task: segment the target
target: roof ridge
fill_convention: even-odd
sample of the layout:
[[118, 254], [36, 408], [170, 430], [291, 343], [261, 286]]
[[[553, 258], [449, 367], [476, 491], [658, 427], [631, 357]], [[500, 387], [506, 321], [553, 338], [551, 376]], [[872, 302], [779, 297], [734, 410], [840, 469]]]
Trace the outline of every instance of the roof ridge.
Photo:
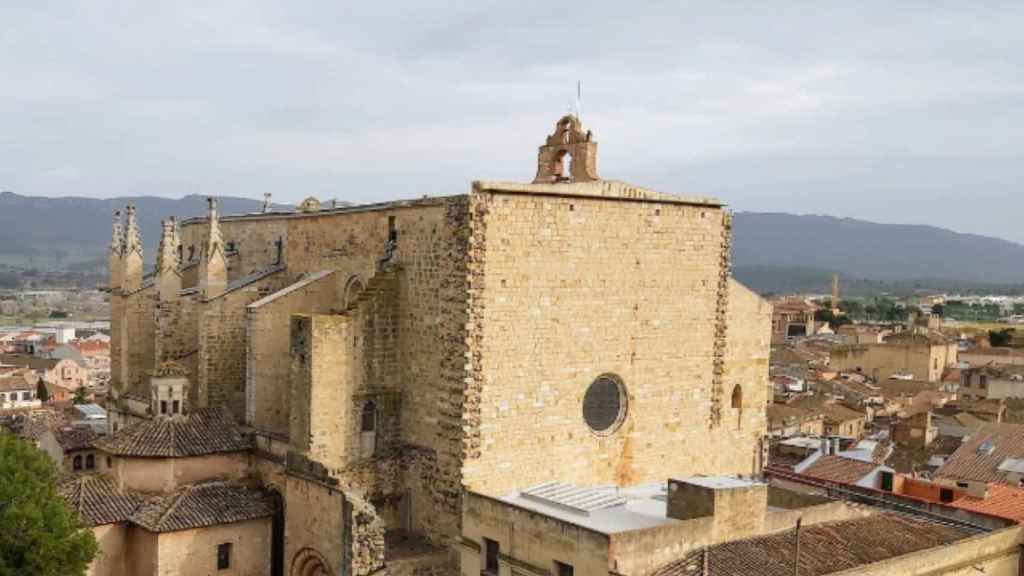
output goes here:
[[169, 507], [163, 512], [157, 520], [154, 527], [159, 530], [166, 518], [174, 511], [175, 511], [185, 496], [191, 493], [191, 485], [172, 497], [173, 501]]

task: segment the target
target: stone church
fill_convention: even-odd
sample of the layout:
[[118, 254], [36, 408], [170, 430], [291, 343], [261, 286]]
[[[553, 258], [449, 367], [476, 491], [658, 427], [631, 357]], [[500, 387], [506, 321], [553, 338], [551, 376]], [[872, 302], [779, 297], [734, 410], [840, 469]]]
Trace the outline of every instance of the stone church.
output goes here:
[[717, 199], [665, 194], [597, 176], [597, 143], [576, 117], [566, 115], [541, 145], [533, 183], [475, 182], [467, 194], [353, 206], [325, 206], [310, 197], [295, 209], [222, 216], [211, 199], [207, 217], [164, 222], [154, 271], [146, 273], [134, 208], [116, 215], [109, 259], [112, 316], [110, 434], [98, 446], [106, 455], [100, 475], [67, 488], [74, 498], [118, 503], [118, 513], [93, 510], [94, 525], [124, 528], [105, 543], [94, 574], [261, 574], [283, 576], [457, 573], [466, 548], [462, 519], [468, 492], [485, 499], [551, 481], [581, 486], [635, 486], [681, 475], [756, 476], [764, 463], [771, 306], [730, 277], [731, 215]]

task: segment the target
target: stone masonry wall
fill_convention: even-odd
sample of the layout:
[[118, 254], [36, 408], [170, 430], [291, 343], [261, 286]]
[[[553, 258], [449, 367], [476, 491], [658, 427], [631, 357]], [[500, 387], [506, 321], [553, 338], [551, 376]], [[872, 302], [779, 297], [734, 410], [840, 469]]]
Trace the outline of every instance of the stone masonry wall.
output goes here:
[[[595, 186], [565, 185], [538, 193], [495, 190], [482, 186], [474, 195], [474, 226], [482, 229], [471, 250], [471, 326], [470, 383], [467, 398], [467, 460], [463, 468], [466, 486], [486, 494], [499, 494], [552, 479], [584, 485], [615, 483], [625, 485], [664, 480], [671, 474], [752, 473], [757, 442], [752, 436], [757, 424], [751, 420], [743, 437], [712, 424], [712, 390], [723, 255], [728, 239], [721, 207], [708, 203], [674, 203], [647, 199], [642, 192], [611, 181]], [[628, 394], [628, 414], [615, 434], [594, 434], [582, 419], [582, 401], [589, 384], [606, 372], [622, 378]], [[479, 393], [479, 423], [473, 422], [471, 401]], [[474, 434], [479, 434], [478, 456], [471, 450]], [[754, 353], [726, 352], [740, 358]]]
[[209, 301], [202, 302], [198, 311], [198, 377], [193, 385], [198, 387], [199, 406], [226, 406], [238, 422], [243, 422], [245, 418], [246, 351], [246, 306], [264, 296], [278, 289], [285, 279], [282, 274], [276, 273]]
[[[228, 251], [227, 256], [229, 282], [255, 271], [269, 267], [277, 262], [277, 248], [275, 243], [279, 240], [287, 241], [287, 225], [285, 220], [278, 217], [238, 219], [223, 215], [219, 221], [222, 236], [226, 247], [233, 245], [234, 251]], [[201, 248], [205, 243], [208, 232], [208, 224], [205, 218], [190, 220], [182, 224], [181, 233], [183, 255], [182, 264], [187, 265], [190, 252], [193, 256], [193, 261], [198, 261]], [[197, 280], [197, 268], [189, 268], [183, 278], [183, 287], [195, 287]]]
[[335, 272], [329, 271], [310, 280], [302, 280], [248, 306], [246, 314], [247, 369], [246, 374], [247, 412], [246, 423], [260, 430], [287, 437], [289, 431], [290, 400], [288, 351], [289, 345], [290, 316], [297, 313], [316, 314], [327, 312], [338, 303], [340, 288]]
[[125, 389], [141, 386], [148, 382], [148, 373], [153, 368], [155, 328], [154, 323], [155, 288], [149, 287], [121, 297], [121, 308], [123, 315], [124, 328], [121, 345], [124, 361]]
[[[723, 377], [724, 390], [721, 426], [715, 431], [731, 445], [751, 449], [744, 461], [743, 454], [736, 451], [727, 452], [715, 466], [719, 473], [733, 474], [759, 472], [763, 464], [763, 439], [767, 433], [766, 411], [768, 402], [769, 378], [768, 372], [771, 331], [771, 304], [735, 280], [730, 280], [727, 319], [728, 326]], [[740, 389], [741, 406], [737, 408], [732, 407], [732, 399], [738, 385]]]

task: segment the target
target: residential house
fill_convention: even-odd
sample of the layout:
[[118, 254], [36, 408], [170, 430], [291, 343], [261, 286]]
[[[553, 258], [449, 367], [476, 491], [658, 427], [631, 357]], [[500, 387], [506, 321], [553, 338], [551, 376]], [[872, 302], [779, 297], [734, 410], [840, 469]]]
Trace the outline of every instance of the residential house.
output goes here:
[[977, 432], [966, 439], [963, 443], [934, 474], [934, 478], [958, 482], [977, 482], [1002, 484], [1012, 486], [1020, 486], [1024, 477], [1024, 425], [1000, 423], [985, 425]]
[[932, 420], [932, 414], [930, 410], [924, 410], [900, 419], [890, 425], [890, 439], [898, 445], [923, 448], [931, 444], [938, 435], [938, 429]]
[[958, 393], [967, 399], [989, 399], [1024, 398], [1024, 366], [1000, 365], [990, 363], [961, 371], [961, 383]]
[[69, 358], [62, 359], [33, 356], [22, 354], [1, 354], [0, 359], [0, 365], [7, 365], [27, 368], [35, 372], [38, 377], [51, 384], [57, 384], [73, 391], [87, 384], [88, 380], [88, 369], [77, 361]]
[[816, 331], [814, 315], [818, 307], [802, 300], [796, 299], [784, 299], [773, 302], [772, 333], [772, 342], [784, 341], [788, 338], [814, 335]]
[[49, 430], [38, 436], [37, 445], [49, 454], [59, 469], [66, 473], [92, 472], [101, 469], [108, 469], [113, 461], [104, 459], [93, 444], [98, 437], [94, 430], [88, 427], [76, 427], [63, 425]]
[[940, 381], [946, 369], [957, 364], [957, 346], [954, 341], [938, 332], [916, 329], [904, 331], [888, 336], [882, 344], [858, 344], [837, 346], [832, 349], [830, 356], [830, 366], [840, 371], [862, 373], [877, 381], [894, 378], [926, 380], [930, 382]]
[[824, 415], [819, 412], [808, 411], [797, 407], [778, 403], [769, 404], [767, 411], [768, 421], [768, 432], [770, 436], [780, 438], [790, 438], [796, 436], [822, 436], [824, 432]]
[[37, 408], [41, 407], [41, 402], [37, 397], [37, 379], [31, 371], [25, 370], [19, 370], [0, 377], [0, 410], [26, 409]]
[[805, 396], [791, 401], [788, 405], [807, 411], [821, 414], [823, 418], [823, 436], [841, 436], [851, 438], [860, 438], [863, 434], [868, 417], [865, 412], [831, 401], [823, 401], [820, 397], [810, 396]]
[[985, 347], [978, 347], [959, 353], [959, 360], [971, 367], [975, 367], [994, 364], [994, 365], [1011, 366], [1024, 366], [1024, 349], [1009, 348], [984, 346]]
[[847, 344], [878, 344], [883, 342], [884, 338], [892, 334], [894, 330], [890, 327], [886, 326], [863, 324], [847, 324], [839, 327], [837, 333]]

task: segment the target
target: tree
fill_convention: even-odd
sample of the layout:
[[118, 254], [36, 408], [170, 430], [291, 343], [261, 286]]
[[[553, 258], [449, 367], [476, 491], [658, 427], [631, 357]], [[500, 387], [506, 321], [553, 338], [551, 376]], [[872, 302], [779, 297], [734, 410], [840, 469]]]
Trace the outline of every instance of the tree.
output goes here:
[[36, 395], [39, 400], [44, 403], [48, 401], [50, 396], [44, 380], [41, 377], [38, 381], [37, 386]]
[[0, 432], [0, 536], [0, 576], [11, 576], [29, 574], [40, 576], [83, 576], [97, 551], [97, 543], [91, 530], [82, 526], [57, 493], [55, 467], [45, 452], [6, 432]]
[[73, 404], [77, 405], [89, 403], [85, 393], [84, 387], [80, 386], [75, 390], [72, 400]]
[[994, 330], [988, 332], [990, 344], [994, 347], [1007, 347], [1012, 344], [1015, 330], [1011, 328], [1009, 329], [1000, 330], [996, 331]]

